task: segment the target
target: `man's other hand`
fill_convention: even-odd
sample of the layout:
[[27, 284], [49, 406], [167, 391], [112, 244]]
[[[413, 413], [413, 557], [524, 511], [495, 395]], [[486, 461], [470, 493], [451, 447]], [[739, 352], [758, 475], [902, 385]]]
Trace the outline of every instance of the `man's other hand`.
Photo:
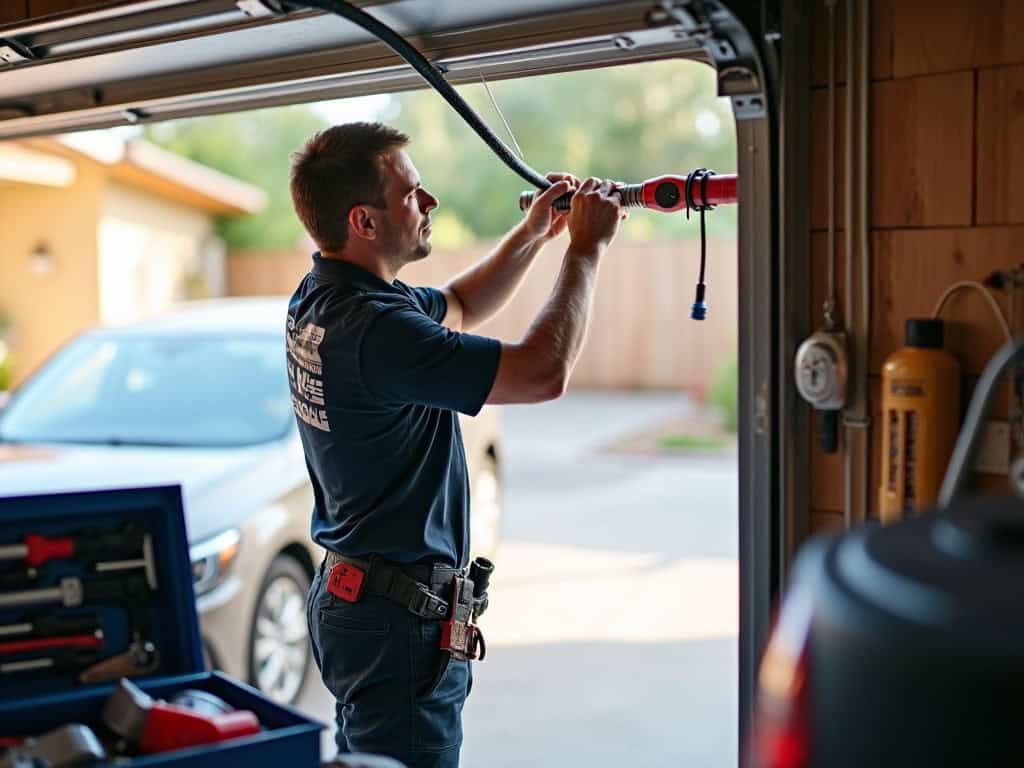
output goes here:
[[530, 237], [536, 240], [547, 241], [562, 233], [566, 228], [568, 211], [557, 211], [552, 207], [555, 200], [565, 194], [576, 190], [580, 185], [579, 178], [567, 173], [547, 173], [546, 178], [554, 184], [535, 197], [533, 204], [529, 208], [522, 224]]
[[591, 177], [582, 184], [573, 196], [571, 209], [567, 221], [571, 242], [570, 249], [588, 252], [598, 250], [611, 243], [617, 232], [619, 223], [625, 216], [625, 211], [621, 208], [619, 195], [614, 191], [614, 182]]

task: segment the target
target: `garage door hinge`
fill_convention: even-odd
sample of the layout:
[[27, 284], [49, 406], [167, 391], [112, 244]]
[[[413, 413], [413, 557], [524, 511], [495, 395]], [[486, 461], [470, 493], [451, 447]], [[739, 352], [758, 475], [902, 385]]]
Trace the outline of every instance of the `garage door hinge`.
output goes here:
[[700, 43], [707, 39], [712, 33], [712, 28], [702, 3], [691, 3], [691, 0], [662, 0], [655, 8], [648, 12], [647, 17], [648, 23], [655, 26], [666, 24], [675, 24], [680, 26], [675, 35], [681, 38], [688, 38]]
[[23, 62], [35, 60], [35, 56], [31, 50], [12, 39], [8, 39], [0, 38], [0, 62], [7, 64], [18, 64]]
[[244, 13], [248, 16], [254, 18], [265, 18], [274, 16], [283, 15], [284, 11], [278, 2], [274, 0], [236, 0], [235, 5]]

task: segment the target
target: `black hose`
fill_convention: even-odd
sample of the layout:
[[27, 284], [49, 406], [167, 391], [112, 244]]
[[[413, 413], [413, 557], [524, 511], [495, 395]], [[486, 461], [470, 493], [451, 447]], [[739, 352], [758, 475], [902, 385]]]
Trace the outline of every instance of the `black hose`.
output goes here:
[[937, 509], [946, 509], [957, 499], [974, 467], [974, 460], [984, 432], [985, 417], [1000, 379], [1006, 370], [1024, 359], [1024, 337], [1018, 337], [1005, 343], [990, 359], [976, 385], [944, 476], [937, 501]]
[[456, 111], [498, 156], [505, 164], [527, 182], [542, 190], [547, 189], [552, 183], [523, 162], [496, 136], [474, 111], [424, 56], [393, 30], [369, 14], [341, 0], [288, 0], [284, 5], [293, 8], [316, 8], [342, 17], [358, 25], [382, 41], [416, 70]]

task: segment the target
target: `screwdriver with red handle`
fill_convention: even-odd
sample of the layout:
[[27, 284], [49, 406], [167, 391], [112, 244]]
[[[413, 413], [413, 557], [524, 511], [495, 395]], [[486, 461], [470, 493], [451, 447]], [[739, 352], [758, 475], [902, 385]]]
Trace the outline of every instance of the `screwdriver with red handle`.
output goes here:
[[20, 542], [0, 546], [0, 561], [19, 560], [26, 562], [30, 567], [37, 567], [55, 559], [74, 559], [84, 563], [91, 563], [123, 553], [139, 553], [143, 549], [145, 532], [137, 526], [127, 526], [122, 529], [105, 533], [88, 532], [58, 537], [51, 537], [29, 532]]
[[10, 624], [0, 625], [0, 656], [43, 650], [51, 650], [61, 648], [74, 648], [98, 650], [103, 647], [104, 638], [98, 615], [94, 613], [79, 615], [44, 615], [26, 618], [22, 621]]

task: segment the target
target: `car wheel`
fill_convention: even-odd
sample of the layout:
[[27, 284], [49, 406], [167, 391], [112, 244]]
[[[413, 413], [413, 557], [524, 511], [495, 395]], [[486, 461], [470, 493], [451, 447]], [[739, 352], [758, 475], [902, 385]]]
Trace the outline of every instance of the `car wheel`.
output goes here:
[[470, 539], [473, 556], [481, 556], [491, 559], [496, 553], [501, 539], [502, 509], [501, 478], [497, 461], [488, 454], [482, 461], [471, 479], [471, 530]]
[[273, 560], [260, 587], [249, 634], [249, 682], [278, 703], [293, 704], [301, 692], [311, 660], [311, 651], [305, 609], [310, 580], [304, 568], [292, 557], [281, 555]]

